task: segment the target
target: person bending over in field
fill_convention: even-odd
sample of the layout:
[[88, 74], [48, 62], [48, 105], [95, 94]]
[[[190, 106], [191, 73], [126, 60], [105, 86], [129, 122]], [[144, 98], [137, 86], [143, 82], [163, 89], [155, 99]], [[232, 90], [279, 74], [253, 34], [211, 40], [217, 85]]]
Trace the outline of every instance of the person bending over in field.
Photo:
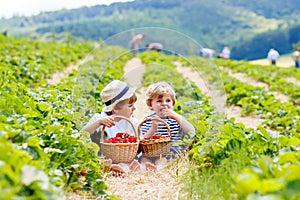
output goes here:
[[160, 43], [159, 43], [153, 42], [155, 43], [150, 43], [146, 45], [146, 49], [149, 51], [155, 51], [159, 52], [162, 51], [163, 47], [164, 46]]

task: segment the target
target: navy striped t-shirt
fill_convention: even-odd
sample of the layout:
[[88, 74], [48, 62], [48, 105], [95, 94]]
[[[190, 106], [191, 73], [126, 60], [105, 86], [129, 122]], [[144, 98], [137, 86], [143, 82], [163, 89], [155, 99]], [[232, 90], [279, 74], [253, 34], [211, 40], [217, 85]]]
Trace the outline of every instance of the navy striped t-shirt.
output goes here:
[[[160, 118], [165, 121], [166, 121], [170, 128], [172, 139], [172, 143], [176, 142], [177, 141], [182, 141], [183, 136], [183, 132], [180, 126], [177, 121], [171, 118]], [[156, 130], [155, 134], [161, 134], [167, 137], [169, 137], [168, 130], [166, 126], [162, 123], [159, 123], [157, 131]], [[141, 134], [144, 135], [149, 131], [152, 126], [152, 120], [151, 120], [144, 122], [141, 126]], [[147, 118], [151, 118], [154, 114], [147, 116]]]

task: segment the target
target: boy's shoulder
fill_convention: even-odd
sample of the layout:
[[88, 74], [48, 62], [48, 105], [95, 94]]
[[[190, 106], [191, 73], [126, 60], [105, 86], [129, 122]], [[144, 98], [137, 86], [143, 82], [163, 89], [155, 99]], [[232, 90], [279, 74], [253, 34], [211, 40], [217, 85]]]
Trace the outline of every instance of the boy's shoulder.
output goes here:
[[93, 116], [91, 118], [92, 121], [95, 120], [101, 119], [103, 117], [102, 113], [97, 113], [93, 114]]
[[145, 116], [143, 120], [145, 120], [149, 118], [150, 118], [156, 114], [154, 113], [151, 114], [146, 116]]
[[102, 113], [95, 113], [93, 116], [93, 117], [98, 118], [102, 118], [108, 116], [105, 112], [100, 112]]

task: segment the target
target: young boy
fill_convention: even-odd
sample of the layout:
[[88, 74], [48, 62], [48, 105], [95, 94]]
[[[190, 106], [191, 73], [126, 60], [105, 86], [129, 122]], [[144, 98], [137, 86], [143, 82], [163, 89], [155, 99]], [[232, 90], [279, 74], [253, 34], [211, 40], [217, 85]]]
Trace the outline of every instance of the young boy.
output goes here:
[[[135, 88], [130, 88], [125, 82], [118, 80], [114, 80], [105, 87], [100, 94], [103, 101], [105, 105], [101, 113], [97, 113], [93, 115], [93, 116], [87, 124], [82, 130], [90, 133], [91, 135], [92, 141], [98, 144], [100, 139], [100, 134], [103, 126], [105, 126], [105, 137], [108, 138], [115, 137], [117, 132], [121, 132], [134, 133], [130, 124], [126, 121], [118, 118], [114, 118], [115, 115], [121, 116], [129, 118], [133, 125], [137, 128], [138, 126], [138, 120], [132, 115], [136, 108], [135, 108], [134, 104], [137, 100], [137, 97], [135, 93]], [[111, 160], [105, 160], [112, 169], [114, 171], [124, 172], [121, 166], [116, 164], [110, 164]], [[132, 170], [138, 167], [139, 163], [135, 159], [129, 167], [131, 171]]]
[[[182, 141], [184, 135], [188, 135], [188, 133], [194, 134], [195, 130], [192, 124], [187, 121], [184, 117], [174, 111], [173, 108], [176, 102], [176, 97], [175, 92], [169, 84], [165, 82], [159, 82], [151, 84], [147, 89], [146, 92], [146, 102], [148, 106], [154, 113], [146, 117], [148, 118], [152, 118], [152, 120], [144, 122], [141, 126], [141, 133], [143, 138], [149, 138], [154, 135], [159, 133], [168, 137], [167, 128], [157, 120], [154, 119], [159, 118], [165, 120], [168, 124], [172, 133], [172, 137], [171, 150], [173, 154], [178, 155], [182, 154], [185, 150], [185, 147], [176, 145], [176, 142]], [[142, 159], [141, 162], [148, 161], [144, 159]]]

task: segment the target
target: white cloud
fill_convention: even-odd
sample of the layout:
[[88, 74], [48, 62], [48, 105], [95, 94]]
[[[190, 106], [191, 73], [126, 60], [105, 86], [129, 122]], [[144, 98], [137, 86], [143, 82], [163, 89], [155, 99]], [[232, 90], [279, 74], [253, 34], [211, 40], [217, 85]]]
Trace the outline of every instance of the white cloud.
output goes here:
[[7, 0], [6, 2], [1, 4], [0, 9], [0, 17], [7, 17], [5, 18], [11, 17], [14, 15], [25, 15], [27, 16], [37, 14], [43, 11], [52, 11], [61, 9], [65, 8], [67, 9], [78, 8], [84, 6], [91, 6], [99, 4], [103, 4], [108, 5], [115, 2], [126, 2], [131, 0], [46, 0], [48, 1], [42, 0]]

